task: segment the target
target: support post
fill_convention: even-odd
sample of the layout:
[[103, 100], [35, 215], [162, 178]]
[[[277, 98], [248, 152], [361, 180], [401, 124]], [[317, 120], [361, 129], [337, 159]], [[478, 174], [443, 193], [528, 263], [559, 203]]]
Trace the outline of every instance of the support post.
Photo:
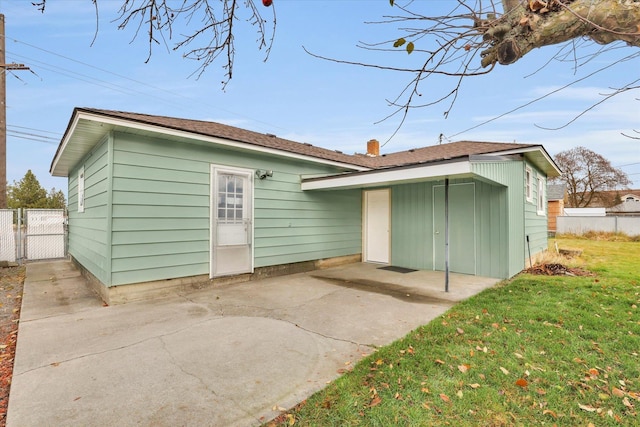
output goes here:
[[445, 292], [449, 292], [449, 179], [445, 178], [445, 234]]

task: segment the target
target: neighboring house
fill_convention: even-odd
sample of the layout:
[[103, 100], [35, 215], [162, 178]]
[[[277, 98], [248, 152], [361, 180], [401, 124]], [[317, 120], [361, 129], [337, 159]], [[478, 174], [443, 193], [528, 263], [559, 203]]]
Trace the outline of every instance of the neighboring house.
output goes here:
[[609, 216], [640, 216], [640, 190], [630, 190], [630, 192], [621, 196], [620, 198], [622, 201], [621, 203], [615, 206], [606, 209], [606, 214]]
[[379, 156], [377, 141], [370, 141], [368, 155], [350, 155], [216, 123], [105, 110], [76, 108], [51, 164], [52, 175], [68, 177], [69, 223], [69, 254], [109, 304], [162, 294], [171, 287], [196, 286], [209, 280], [232, 280], [311, 269], [321, 262], [370, 262], [416, 269], [443, 270], [445, 266], [445, 234], [449, 234], [449, 271], [507, 279], [525, 268], [525, 260], [547, 248], [546, 180], [561, 173], [542, 145], [460, 141]]
[[566, 193], [566, 184], [548, 184], [547, 187], [548, 220], [548, 231], [554, 234], [557, 230], [557, 216], [564, 216], [564, 208]]

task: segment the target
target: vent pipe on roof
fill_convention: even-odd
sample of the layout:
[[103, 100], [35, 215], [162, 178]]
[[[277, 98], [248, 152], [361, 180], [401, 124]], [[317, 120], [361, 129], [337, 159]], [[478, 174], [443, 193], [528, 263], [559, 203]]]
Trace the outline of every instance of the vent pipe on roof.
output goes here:
[[367, 142], [367, 155], [372, 157], [376, 157], [380, 155], [380, 148], [379, 141], [375, 139], [372, 139]]

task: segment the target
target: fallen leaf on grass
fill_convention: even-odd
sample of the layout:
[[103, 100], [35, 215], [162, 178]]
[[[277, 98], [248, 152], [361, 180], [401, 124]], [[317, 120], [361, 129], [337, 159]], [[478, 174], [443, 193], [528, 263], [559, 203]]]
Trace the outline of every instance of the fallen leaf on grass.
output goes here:
[[446, 363], [440, 359], [436, 359], [435, 362], [435, 363], [443, 365]]
[[442, 393], [439, 395], [441, 399], [445, 402], [449, 403], [450, 401], [450, 399], [446, 394]]
[[382, 402], [381, 398], [377, 395], [375, 395], [372, 399], [370, 403], [369, 404], [369, 408], [374, 407], [378, 405]]
[[543, 411], [543, 415], [550, 415], [555, 419], [557, 418], [557, 414], [554, 411], [546, 409]]
[[590, 405], [587, 405], [579, 404], [580, 409], [584, 410], [588, 412], [595, 412], [597, 409], [594, 407]]
[[458, 365], [458, 370], [463, 373], [465, 373], [470, 369], [470, 365], [466, 364], [462, 364], [464, 365]]
[[524, 356], [516, 352], [516, 353], [513, 354], [517, 357], [515, 358], [522, 359], [524, 358]]
[[458, 390], [456, 394], [457, 397], [459, 398], [463, 398], [463, 392], [462, 390]]
[[458, 327], [457, 329], [456, 327], [456, 330], [457, 334], [461, 335], [464, 334], [464, 330]]
[[469, 384], [467, 385], [473, 389], [476, 389], [480, 387], [480, 384], [476, 383], [472, 383], [474, 384]]
[[623, 404], [627, 407], [632, 409], [634, 407], [633, 404], [632, 405], [627, 397], [624, 397], [623, 400]]
[[295, 417], [291, 414], [287, 414], [286, 417], [288, 421], [288, 425], [291, 426], [293, 426], [294, 425], [296, 421]]
[[621, 398], [625, 396], [625, 392], [620, 389], [613, 387], [612, 392], [613, 395], [617, 397]]
[[502, 374], [509, 375], [509, 371], [503, 367], [500, 367], [500, 370], [504, 373]]
[[523, 387], [523, 388], [528, 386], [528, 381], [526, 379], [520, 378], [514, 383], [518, 386]]

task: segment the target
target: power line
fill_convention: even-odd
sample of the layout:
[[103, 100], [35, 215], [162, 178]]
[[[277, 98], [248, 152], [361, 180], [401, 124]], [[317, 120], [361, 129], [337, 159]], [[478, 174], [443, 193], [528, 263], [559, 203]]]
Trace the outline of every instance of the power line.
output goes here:
[[[146, 83], [90, 64], [72, 58], [17, 39], [7, 37], [1, 34], [0, 36], [12, 41], [63, 59], [88, 67], [101, 72], [109, 74], [114, 76], [157, 91], [179, 97], [190, 102], [195, 101], [188, 96]], [[210, 104], [204, 103], [199, 100], [198, 103], [199, 106], [204, 105], [217, 110], [264, 125], [273, 128], [284, 130], [286, 129], [251, 117]], [[175, 106], [175, 103], [140, 91], [132, 91], [144, 96], [148, 96], [157, 99]], [[125, 87], [96, 79], [93, 77], [84, 75], [71, 71], [62, 69], [65, 71], [80, 75], [86, 78], [93, 79], [120, 88]], [[32, 60], [36, 62], [41, 61]]]
[[632, 163], [626, 164], [616, 166], [614, 167], [618, 167], [618, 168], [630, 166], [636, 165], [640, 165], [640, 162], [636, 162]]
[[7, 134], [17, 138], [31, 140], [53, 144], [59, 144], [59, 139], [47, 136], [40, 135], [33, 133], [22, 132], [13, 130], [7, 130]]
[[27, 127], [20, 126], [16, 125], [8, 125], [8, 127], [16, 128], [21, 129], [33, 131], [37, 132], [48, 133], [61, 137], [63, 135], [58, 132], [55, 132], [44, 130]]

